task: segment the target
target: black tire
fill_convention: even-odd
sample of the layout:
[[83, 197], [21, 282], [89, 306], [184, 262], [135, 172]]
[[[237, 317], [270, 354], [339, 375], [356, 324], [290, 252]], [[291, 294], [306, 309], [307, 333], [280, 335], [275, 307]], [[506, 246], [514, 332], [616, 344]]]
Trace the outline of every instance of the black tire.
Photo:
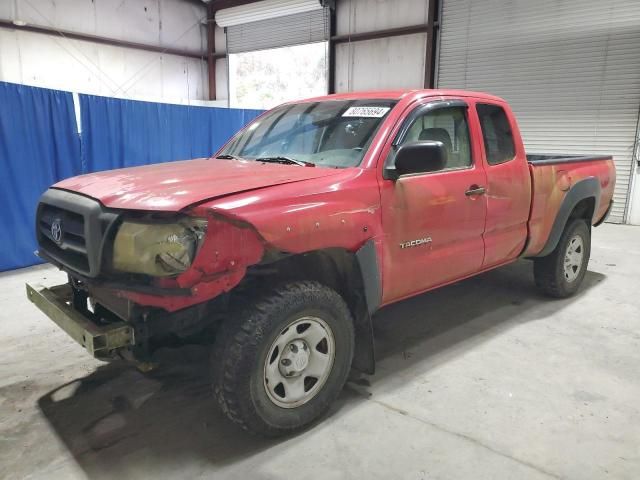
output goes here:
[[[317, 282], [303, 281], [282, 284], [250, 301], [240, 308], [237, 315], [232, 315], [222, 324], [213, 348], [212, 365], [214, 392], [221, 409], [226, 416], [245, 430], [262, 436], [276, 436], [288, 434], [304, 428], [327, 412], [330, 406], [342, 389], [349, 373], [354, 352], [354, 333], [352, 317], [346, 304], [340, 295], [333, 290]], [[335, 345], [333, 362], [323, 385], [319, 386], [314, 396], [304, 404], [290, 408], [284, 408], [275, 404], [269, 397], [265, 383], [265, 363], [274, 343], [286, 328], [298, 319], [308, 316], [320, 318], [330, 327]]]
[[[591, 239], [590, 230], [586, 222], [581, 219], [569, 220], [555, 249], [547, 256], [534, 259], [534, 275], [536, 286], [544, 293], [555, 298], [565, 298], [574, 294], [579, 288], [585, 276], [590, 256]], [[579, 269], [575, 270], [576, 278], [568, 279], [564, 267], [565, 259], [570, 243], [578, 235], [582, 241], [582, 260]]]

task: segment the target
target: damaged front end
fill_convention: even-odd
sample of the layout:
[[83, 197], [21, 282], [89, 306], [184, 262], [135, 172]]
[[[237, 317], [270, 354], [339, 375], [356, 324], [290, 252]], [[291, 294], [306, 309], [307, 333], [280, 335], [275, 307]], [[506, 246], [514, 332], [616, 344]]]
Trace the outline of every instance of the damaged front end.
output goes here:
[[107, 359], [117, 350], [131, 347], [136, 344], [134, 330], [131, 325], [121, 320], [116, 320], [108, 322], [88, 311], [83, 311], [75, 307], [74, 294], [71, 284], [64, 284], [49, 288], [38, 285], [27, 284], [27, 297], [34, 304], [72, 338], [81, 345], [92, 355], [97, 358]]
[[241, 282], [248, 266], [260, 262], [264, 253], [262, 238], [249, 225], [226, 218], [212, 212], [199, 212], [198, 217], [183, 213], [153, 213], [107, 209], [96, 200], [66, 191], [51, 189], [42, 196], [38, 209], [36, 230], [40, 247], [38, 255], [69, 273], [69, 282], [52, 288], [27, 285], [28, 298], [91, 354], [100, 359], [121, 358], [147, 362], [157, 346], [183, 341], [196, 336], [202, 339], [214, 326], [226, 308], [227, 293]]

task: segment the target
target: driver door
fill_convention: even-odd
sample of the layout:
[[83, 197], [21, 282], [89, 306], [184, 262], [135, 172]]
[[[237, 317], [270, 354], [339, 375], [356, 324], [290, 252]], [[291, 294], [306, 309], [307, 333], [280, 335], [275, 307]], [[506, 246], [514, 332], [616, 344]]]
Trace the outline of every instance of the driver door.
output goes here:
[[463, 100], [432, 102], [418, 106], [408, 114], [392, 146], [387, 162], [393, 162], [398, 146], [408, 142], [427, 141], [441, 141], [447, 153], [447, 160], [443, 170], [399, 176], [396, 180], [383, 180], [381, 188], [383, 210], [382, 219], [385, 233], [384, 254], [383, 304], [474, 274], [482, 268], [485, 247], [483, 239], [487, 204], [483, 189], [486, 185], [486, 177], [479, 151], [475, 151], [468, 116], [468, 105]]

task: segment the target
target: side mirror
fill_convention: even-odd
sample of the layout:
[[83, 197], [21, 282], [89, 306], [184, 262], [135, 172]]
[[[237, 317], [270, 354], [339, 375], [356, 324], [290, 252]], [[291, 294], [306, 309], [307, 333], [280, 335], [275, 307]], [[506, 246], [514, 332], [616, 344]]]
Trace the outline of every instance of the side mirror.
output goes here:
[[441, 170], [445, 167], [447, 160], [447, 153], [443, 143], [439, 141], [418, 141], [405, 144], [398, 147], [396, 152], [394, 165], [390, 165], [385, 168], [385, 177], [394, 180], [403, 175], [410, 174], [431, 172]]

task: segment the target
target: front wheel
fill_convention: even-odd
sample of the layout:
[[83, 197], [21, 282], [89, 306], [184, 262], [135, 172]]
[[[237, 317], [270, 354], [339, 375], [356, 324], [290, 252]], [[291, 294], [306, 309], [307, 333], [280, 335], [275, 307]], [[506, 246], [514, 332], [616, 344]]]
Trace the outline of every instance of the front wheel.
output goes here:
[[303, 428], [325, 413], [342, 389], [350, 369], [354, 347], [353, 322], [348, 308], [343, 299], [333, 290], [316, 282], [305, 281], [284, 284], [250, 302], [241, 309], [238, 317], [231, 317], [222, 325], [213, 352], [214, 391], [221, 409], [231, 420], [250, 432], [270, 436], [286, 434]]
[[534, 274], [536, 286], [546, 294], [558, 298], [564, 298], [572, 295], [578, 290], [585, 276], [590, 256], [591, 237], [589, 227], [583, 219], [574, 219], [568, 223], [555, 249], [547, 256], [534, 259]]

